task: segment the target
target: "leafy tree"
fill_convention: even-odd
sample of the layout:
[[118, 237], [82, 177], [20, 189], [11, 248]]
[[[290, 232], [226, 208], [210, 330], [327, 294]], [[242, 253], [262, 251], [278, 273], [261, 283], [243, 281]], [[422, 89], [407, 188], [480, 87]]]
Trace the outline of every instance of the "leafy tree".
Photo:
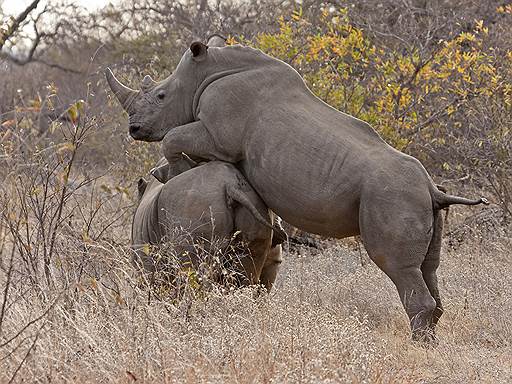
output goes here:
[[[475, 21], [472, 30], [457, 33], [452, 38], [439, 40], [425, 53], [420, 46], [403, 49], [389, 49], [371, 37], [366, 31], [352, 23], [347, 9], [325, 8], [318, 19], [312, 21], [298, 9], [289, 18], [281, 17], [278, 33], [261, 33], [250, 41], [245, 41], [289, 63], [300, 72], [313, 92], [332, 106], [371, 123], [390, 144], [419, 158], [438, 173], [452, 178], [466, 175], [477, 176], [485, 180], [509, 214], [511, 206], [510, 178], [505, 175], [511, 174], [511, 138], [512, 86], [510, 81], [512, 70], [512, 51], [496, 47], [489, 27], [482, 21]], [[498, 8], [494, 12], [505, 12], [504, 8]]]

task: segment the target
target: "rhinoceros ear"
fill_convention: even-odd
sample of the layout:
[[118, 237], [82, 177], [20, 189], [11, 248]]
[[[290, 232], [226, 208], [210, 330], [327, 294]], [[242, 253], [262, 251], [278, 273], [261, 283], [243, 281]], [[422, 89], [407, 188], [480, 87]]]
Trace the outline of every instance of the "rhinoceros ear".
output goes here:
[[223, 36], [219, 34], [215, 33], [215, 34], [210, 35], [207, 40], [207, 46], [210, 47], [225, 47], [226, 45], [226, 41], [227, 39]]
[[160, 183], [164, 184], [171, 179], [169, 177], [170, 165], [167, 163], [164, 164], [156, 167], [150, 170], [150, 174], [157, 179]]
[[139, 200], [141, 199], [144, 194], [145, 191], [148, 183], [147, 182], [144, 178], [140, 178], [138, 181], [138, 186], [137, 184], [138, 190], [138, 196]]
[[194, 60], [199, 61], [199, 60], [203, 60], [206, 56], [208, 48], [209, 47], [201, 42], [196, 41], [191, 44], [190, 49], [192, 53]]

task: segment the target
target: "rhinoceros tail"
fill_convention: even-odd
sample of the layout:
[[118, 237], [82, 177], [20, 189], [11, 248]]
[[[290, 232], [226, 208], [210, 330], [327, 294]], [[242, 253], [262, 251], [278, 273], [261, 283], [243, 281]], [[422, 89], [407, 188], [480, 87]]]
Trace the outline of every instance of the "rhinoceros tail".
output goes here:
[[436, 188], [431, 191], [432, 196], [433, 204], [435, 210], [438, 210], [446, 208], [451, 205], [455, 204], [470, 205], [477, 205], [481, 204], [488, 205], [489, 201], [483, 197], [476, 199], [469, 199], [457, 196], [447, 194], [437, 188]]
[[255, 218], [259, 222], [265, 226], [273, 230], [272, 243], [272, 247], [273, 247], [286, 241], [287, 237], [286, 232], [279, 226], [273, 225], [267, 220], [263, 216], [258, 210], [247, 195], [241, 190], [230, 185], [226, 186], [226, 192], [229, 199], [235, 201], [245, 207]]

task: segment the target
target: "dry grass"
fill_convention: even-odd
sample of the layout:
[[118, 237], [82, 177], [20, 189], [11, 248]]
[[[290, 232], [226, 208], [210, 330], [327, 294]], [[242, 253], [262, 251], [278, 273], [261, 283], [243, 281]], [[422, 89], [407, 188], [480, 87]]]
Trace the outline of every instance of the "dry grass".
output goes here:
[[457, 249], [444, 251], [440, 279], [446, 310], [439, 327], [440, 344], [436, 349], [424, 349], [410, 341], [407, 321], [392, 283], [371, 263], [362, 266], [358, 251], [347, 245], [331, 243], [322, 251], [287, 252], [275, 290], [268, 296], [257, 296], [253, 289], [240, 289], [225, 295], [213, 289], [204, 299], [174, 303], [149, 297], [147, 289], [138, 287], [122, 247], [97, 243], [89, 246], [89, 267], [96, 277], [54, 292], [45, 291], [45, 296], [26, 289], [20, 280], [10, 293], [22, 296], [9, 308], [0, 335], [0, 344], [23, 324], [27, 324], [51, 306], [46, 316], [28, 328], [18, 349], [10, 353], [15, 345], [4, 346], [0, 353], [0, 382], [7, 382], [30, 348], [30, 353], [16, 377], [18, 382], [113, 382], [228, 383], [405, 382], [440, 383], [507, 382], [512, 381], [512, 327], [511, 316], [512, 266], [510, 262], [511, 236], [505, 232], [502, 236], [468, 240]]
[[[41, 150], [41, 139], [30, 131], [30, 123], [2, 139], [0, 163], [0, 354], [0, 382], [123, 382], [216, 383], [419, 382], [423, 383], [512, 382], [512, 297], [511, 231], [505, 222], [488, 220], [493, 215], [473, 215], [479, 211], [496, 212], [488, 208], [455, 208], [450, 220], [465, 230], [452, 232], [450, 243], [458, 246], [444, 249], [440, 273], [440, 283], [446, 311], [438, 328], [439, 346], [429, 350], [411, 342], [408, 322], [392, 282], [350, 242], [323, 241], [321, 251], [309, 249], [287, 250], [275, 288], [270, 295], [259, 295], [253, 287], [224, 293], [216, 287], [198, 295], [186, 294], [179, 301], [155, 295], [133, 271], [127, 247], [134, 192], [128, 185], [142, 172], [141, 167], [154, 162], [151, 156], [129, 148], [116, 167], [106, 170], [76, 163], [102, 122], [86, 118], [76, 126], [61, 128], [62, 142], [46, 144], [47, 150]], [[477, 218], [464, 227], [462, 213]]]

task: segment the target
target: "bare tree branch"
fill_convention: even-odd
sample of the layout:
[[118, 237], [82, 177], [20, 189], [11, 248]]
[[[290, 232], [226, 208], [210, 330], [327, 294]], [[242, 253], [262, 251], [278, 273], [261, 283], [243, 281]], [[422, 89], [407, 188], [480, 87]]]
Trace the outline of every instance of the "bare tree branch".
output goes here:
[[52, 68], [60, 69], [67, 72], [79, 74], [81, 71], [56, 63], [49, 62], [36, 53], [37, 48], [40, 46], [44, 39], [56, 37], [62, 25], [60, 21], [51, 32], [39, 32], [37, 25], [38, 21], [41, 19], [42, 15], [48, 12], [48, 5], [32, 19], [33, 23], [34, 36], [32, 40], [31, 45], [25, 57], [21, 57], [10, 52], [1, 50], [8, 40], [13, 37], [32, 12], [36, 9], [40, 0], [34, 0], [13, 22], [11, 26], [0, 37], [0, 60], [7, 60], [17, 65], [23, 66], [30, 63], [37, 62]]
[[7, 31], [3, 31], [2, 35], [0, 37], [0, 50], [2, 49], [6, 41], [14, 35], [18, 30], [20, 26], [26, 19], [29, 15], [38, 5], [40, 0], [35, 0], [30, 4], [29, 4], [25, 10], [16, 18], [14, 18], [13, 22]]
[[57, 35], [60, 24], [57, 24], [54, 32], [50, 33], [40, 32], [38, 31], [36, 22], [45, 11], [41, 12], [34, 21], [34, 38], [31, 46], [26, 56], [22, 58], [9, 52], [0, 51], [0, 59], [11, 61], [13, 63], [20, 66], [23, 66], [27, 64], [37, 62], [52, 68], [55, 68], [64, 71], [77, 74], [82, 73], [81, 71], [55, 63], [49, 62], [45, 59], [39, 56], [35, 56], [36, 50], [40, 45], [43, 39], [49, 37], [53, 37]]

